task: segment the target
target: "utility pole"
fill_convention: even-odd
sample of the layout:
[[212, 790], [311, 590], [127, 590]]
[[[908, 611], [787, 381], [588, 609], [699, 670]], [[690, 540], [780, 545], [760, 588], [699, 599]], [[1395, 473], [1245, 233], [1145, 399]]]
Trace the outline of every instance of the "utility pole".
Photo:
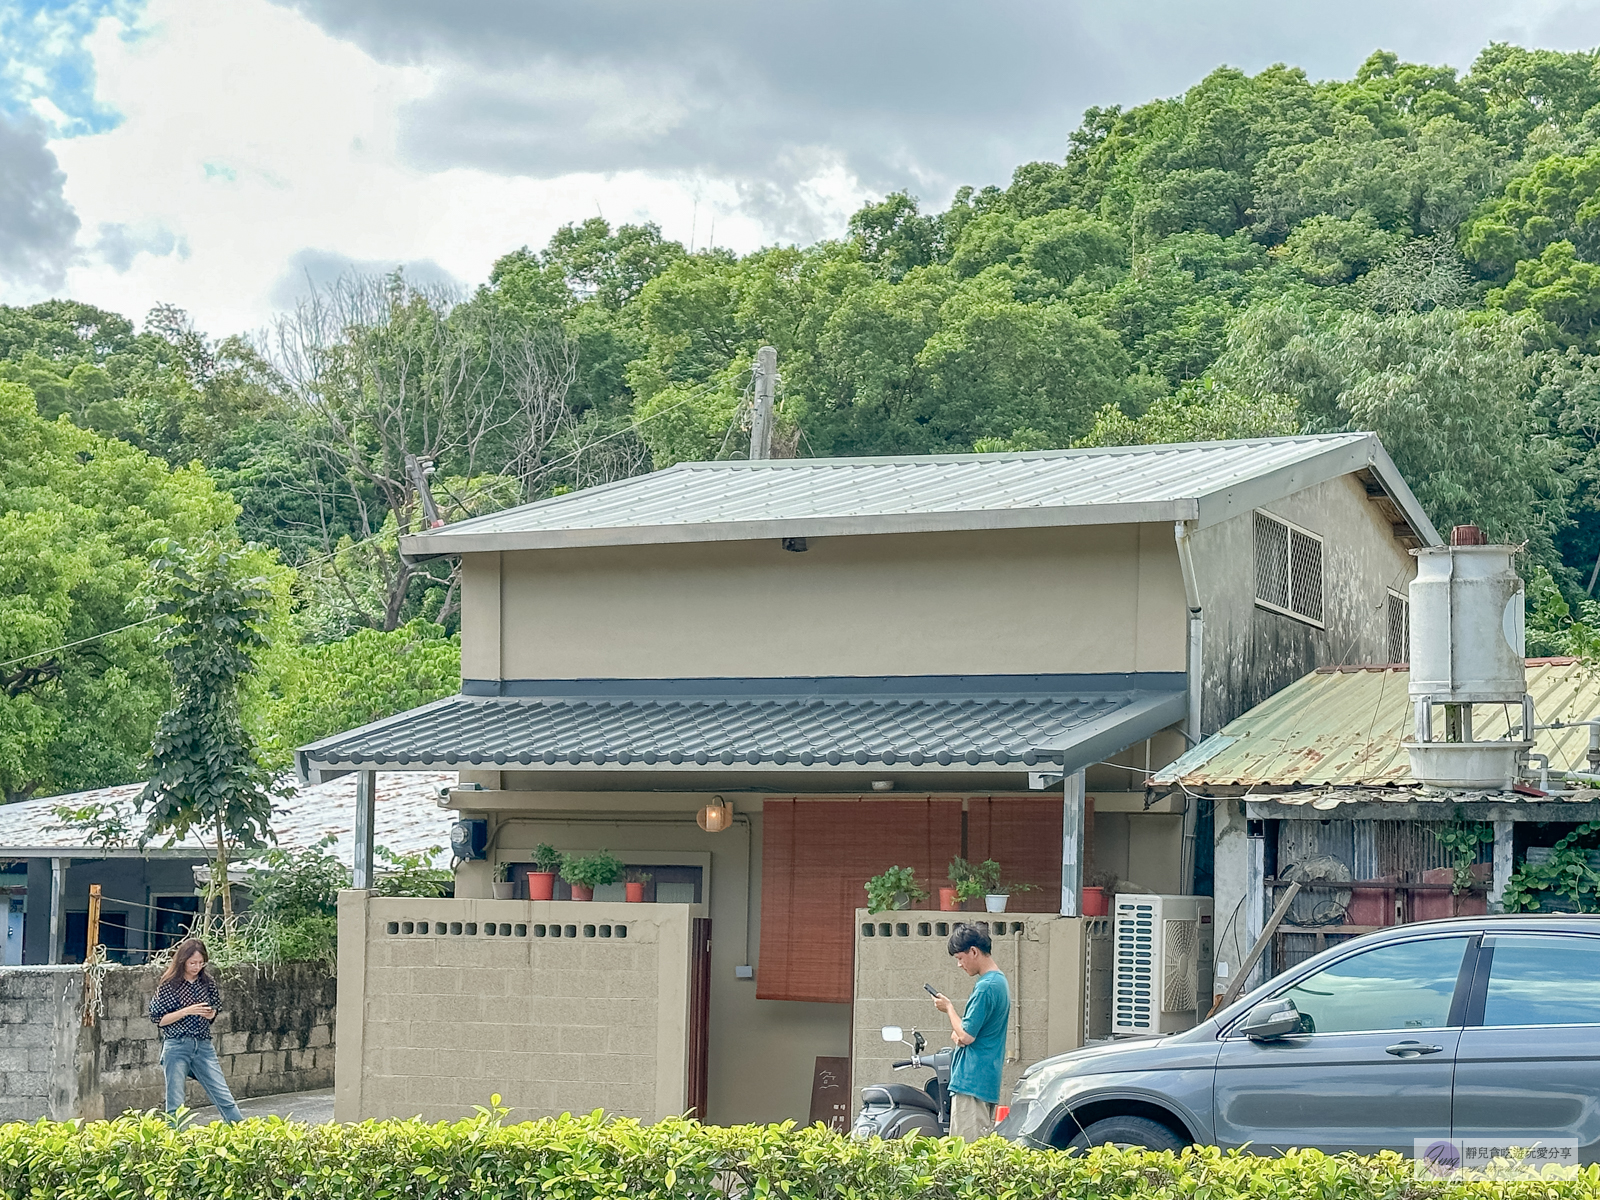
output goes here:
[[768, 460], [771, 456], [771, 444], [774, 415], [774, 399], [777, 353], [774, 347], [764, 346], [758, 350], [754, 374], [754, 393], [749, 460]]
[[436, 469], [433, 460], [419, 460], [415, 455], [408, 452], [404, 458], [405, 470], [417, 493], [422, 506], [427, 527], [431, 529], [438, 528], [445, 524], [440, 514], [431, 490], [429, 479]]

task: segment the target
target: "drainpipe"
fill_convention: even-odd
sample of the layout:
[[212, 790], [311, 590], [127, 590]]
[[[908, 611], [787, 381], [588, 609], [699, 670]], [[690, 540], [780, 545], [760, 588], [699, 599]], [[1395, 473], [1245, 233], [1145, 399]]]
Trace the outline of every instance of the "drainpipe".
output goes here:
[[[1197, 745], [1202, 738], [1203, 660], [1203, 615], [1192, 551], [1192, 522], [1174, 521], [1174, 534], [1184, 587], [1187, 612], [1186, 663], [1187, 685], [1187, 707], [1186, 730], [1191, 745]], [[1182, 885], [1192, 889], [1195, 854], [1197, 807], [1186, 798], [1183, 824], [1182, 865]]]

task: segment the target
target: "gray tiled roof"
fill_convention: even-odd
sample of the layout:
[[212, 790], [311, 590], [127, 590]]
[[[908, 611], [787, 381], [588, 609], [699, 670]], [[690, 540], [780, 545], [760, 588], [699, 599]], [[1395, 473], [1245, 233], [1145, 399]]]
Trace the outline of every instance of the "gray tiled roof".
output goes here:
[[607, 771], [780, 768], [823, 770], [877, 765], [904, 768], [1018, 767], [1062, 762], [1071, 750], [1109, 754], [1183, 717], [1184, 699], [1180, 689], [930, 695], [778, 693], [782, 681], [768, 681], [767, 695], [607, 695], [452, 697], [300, 750], [302, 769], [473, 767]]
[[1181, 520], [1209, 524], [1335, 476], [1370, 467], [1423, 541], [1438, 542], [1436, 533], [1374, 433], [1344, 433], [1190, 444], [979, 454], [684, 463], [653, 473], [475, 518], [402, 539], [405, 553], [424, 556], [474, 551], [830, 535]]
[[[0, 856], [20, 857], [61, 853], [84, 858], [139, 856], [136, 836], [129, 845], [107, 849], [88, 844], [81, 830], [62, 829], [52, 810], [57, 806], [78, 807], [99, 803], [123, 818], [135, 830], [142, 828], [144, 817], [135, 810], [134, 801], [144, 788], [143, 782], [0, 805]], [[426, 854], [448, 847], [453, 815], [439, 807], [440, 792], [457, 784], [455, 772], [437, 771], [413, 773], [379, 773], [375, 811], [375, 842], [399, 854]], [[280, 848], [300, 851], [317, 844], [330, 834], [335, 840], [328, 850], [349, 865], [353, 860], [356, 777], [347, 776], [326, 782], [292, 784], [291, 795], [274, 801], [271, 827]], [[205, 858], [214, 854], [214, 844], [195, 831], [188, 840], [168, 850], [160, 838], [150, 844], [154, 856]]]

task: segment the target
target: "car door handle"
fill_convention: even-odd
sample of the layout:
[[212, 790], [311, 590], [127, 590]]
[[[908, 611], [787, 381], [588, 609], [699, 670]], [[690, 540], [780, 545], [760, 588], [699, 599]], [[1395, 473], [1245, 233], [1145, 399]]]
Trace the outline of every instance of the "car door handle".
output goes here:
[[1427, 1045], [1414, 1041], [1405, 1041], [1386, 1047], [1384, 1052], [1402, 1058], [1413, 1058], [1441, 1052], [1444, 1047], [1436, 1045]]

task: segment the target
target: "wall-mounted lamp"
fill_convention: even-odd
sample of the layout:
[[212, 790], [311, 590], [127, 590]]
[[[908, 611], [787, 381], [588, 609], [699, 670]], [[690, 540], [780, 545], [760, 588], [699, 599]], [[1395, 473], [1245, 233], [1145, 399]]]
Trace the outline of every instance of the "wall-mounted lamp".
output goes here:
[[730, 828], [733, 822], [733, 809], [720, 795], [712, 798], [711, 802], [704, 806], [697, 814], [697, 823], [701, 829], [709, 833], [720, 833]]

